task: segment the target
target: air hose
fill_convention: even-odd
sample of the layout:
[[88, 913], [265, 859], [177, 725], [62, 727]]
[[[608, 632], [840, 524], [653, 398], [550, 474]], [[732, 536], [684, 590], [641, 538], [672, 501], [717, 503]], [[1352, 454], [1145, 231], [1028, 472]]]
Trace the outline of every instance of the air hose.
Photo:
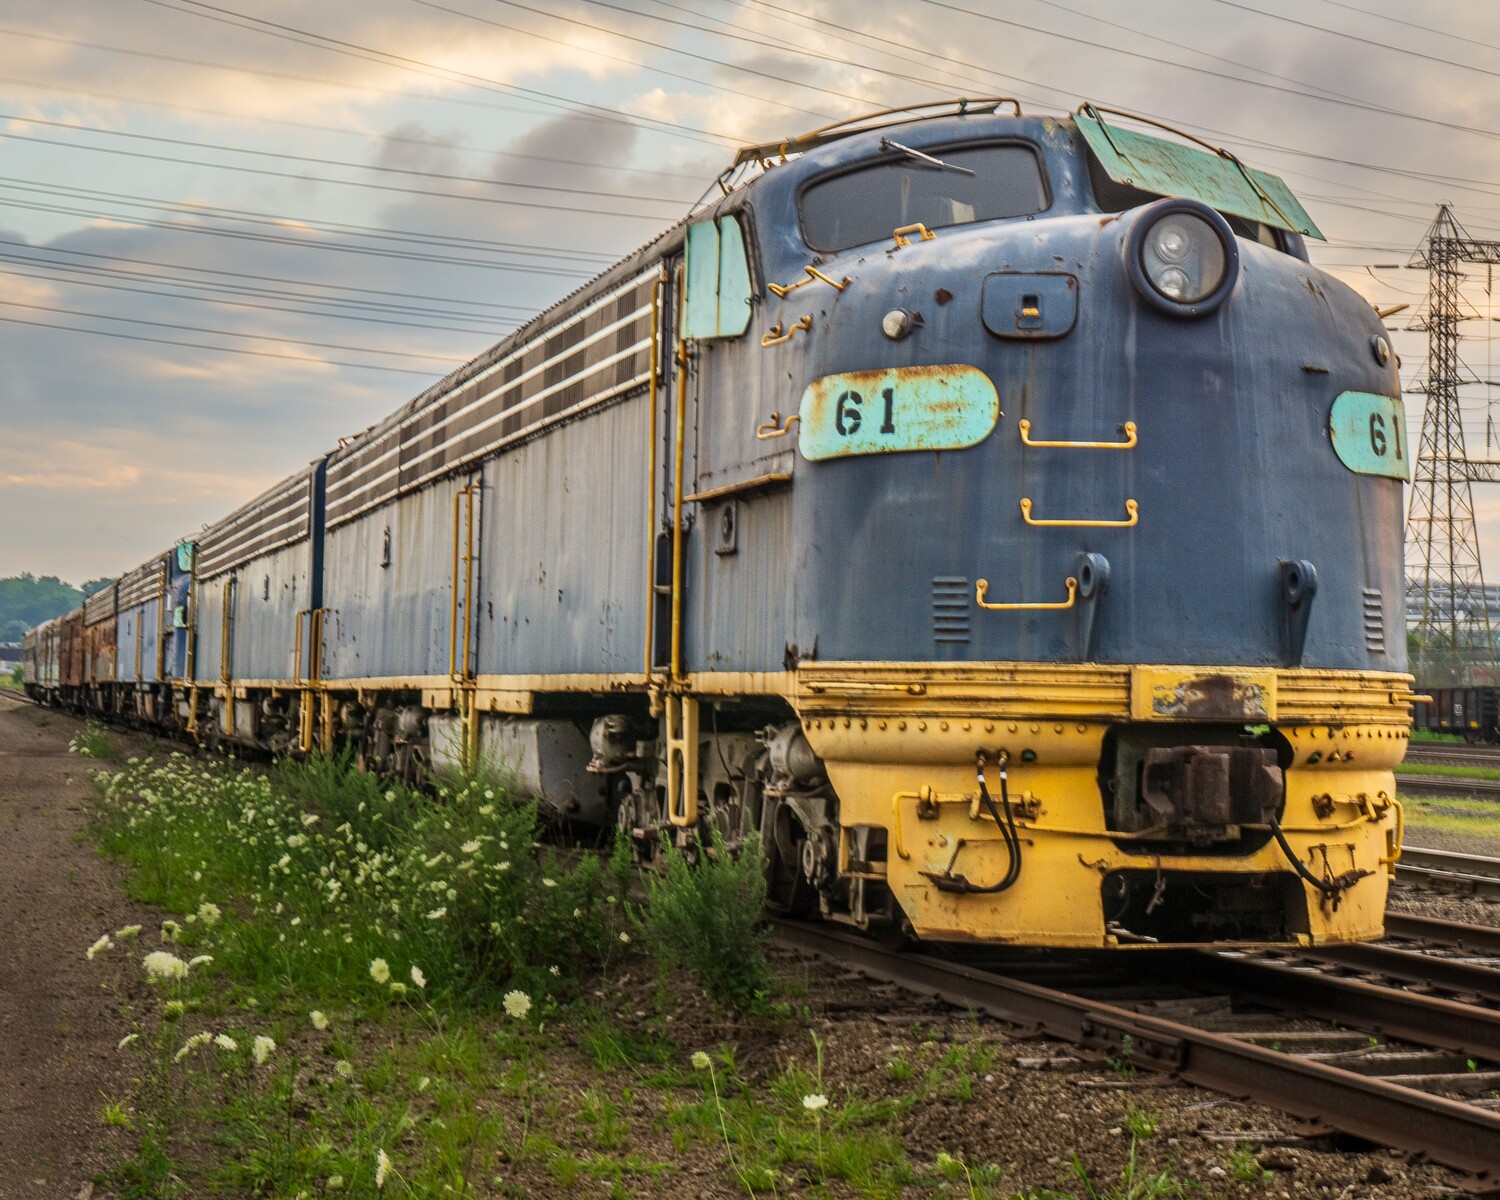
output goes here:
[[[965, 894], [995, 894], [1007, 890], [1016, 883], [1021, 873], [1022, 861], [1021, 845], [1008, 795], [1007, 754], [1001, 750], [996, 758], [1000, 773], [1001, 809], [997, 807], [988, 790], [984, 771], [986, 758], [983, 752], [978, 754], [976, 769], [980, 800], [993, 818], [1007, 851], [1008, 864], [1006, 872], [997, 883], [985, 886], [972, 883], [965, 876], [953, 874], [951, 861], [945, 873], [922, 872], [940, 891]], [[964, 843], [961, 839], [954, 855], [954, 860]]]
[[1281, 850], [1300, 878], [1333, 901], [1336, 907], [1343, 891], [1372, 872], [1352, 870], [1332, 880], [1321, 879], [1314, 875], [1295, 853], [1285, 836], [1274, 813], [1269, 820], [1269, 826]]

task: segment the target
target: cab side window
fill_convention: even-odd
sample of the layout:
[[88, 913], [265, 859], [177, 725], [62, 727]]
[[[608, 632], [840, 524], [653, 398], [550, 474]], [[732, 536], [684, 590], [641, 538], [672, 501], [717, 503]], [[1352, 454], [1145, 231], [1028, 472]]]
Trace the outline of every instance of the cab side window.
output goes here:
[[744, 333], [749, 323], [752, 291], [746, 242], [739, 220], [734, 215], [688, 225], [686, 232], [686, 296], [683, 309], [681, 333], [684, 338], [736, 337]]

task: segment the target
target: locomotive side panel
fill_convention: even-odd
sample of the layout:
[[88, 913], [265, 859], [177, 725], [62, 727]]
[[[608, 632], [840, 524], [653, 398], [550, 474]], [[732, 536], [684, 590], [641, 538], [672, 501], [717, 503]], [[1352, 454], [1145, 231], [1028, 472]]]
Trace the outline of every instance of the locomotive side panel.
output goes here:
[[481, 600], [476, 606], [478, 636], [477, 669], [481, 675], [642, 675], [644, 670], [649, 536], [647, 526], [649, 411], [647, 396], [640, 394], [592, 412], [485, 462], [480, 542]]
[[456, 484], [442, 483], [429, 485], [327, 531], [324, 585], [329, 610], [322, 622], [322, 677], [326, 680], [447, 678], [450, 670], [450, 633], [454, 603], [452, 556]]

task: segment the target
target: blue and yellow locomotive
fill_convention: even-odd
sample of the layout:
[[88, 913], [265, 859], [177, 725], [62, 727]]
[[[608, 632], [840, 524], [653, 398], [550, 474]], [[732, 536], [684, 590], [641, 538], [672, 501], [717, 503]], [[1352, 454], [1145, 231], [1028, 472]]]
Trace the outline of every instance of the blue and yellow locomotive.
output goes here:
[[[722, 196], [391, 415], [162, 559], [191, 573], [187, 601], [158, 612], [186, 648], [154, 677], [30, 685], [39, 699], [89, 702], [179, 727], [200, 739], [294, 753], [352, 743], [370, 767], [406, 775], [489, 757], [507, 760], [557, 819], [619, 827], [643, 848], [717, 827], [732, 844], [759, 830], [774, 905], [930, 939], [1067, 946], [1348, 940], [1378, 935], [1401, 828], [1392, 769], [1405, 753], [1412, 697], [1403, 651], [1401, 486], [1408, 456], [1395, 360], [1372, 307], [1309, 263], [1302, 238], [1318, 231], [1282, 182], [1214, 149], [1148, 133], [1090, 105], [1069, 118], [1024, 116], [1013, 102], [986, 100], [893, 111], [742, 153], [721, 179]], [[62, 680], [40, 655], [27, 679]]]

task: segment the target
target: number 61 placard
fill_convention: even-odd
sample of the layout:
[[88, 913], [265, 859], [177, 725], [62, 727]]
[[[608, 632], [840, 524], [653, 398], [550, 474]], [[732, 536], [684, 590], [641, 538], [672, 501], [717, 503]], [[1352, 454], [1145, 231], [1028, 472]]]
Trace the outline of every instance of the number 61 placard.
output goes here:
[[804, 390], [800, 406], [799, 451], [810, 460], [907, 451], [960, 449], [977, 444], [993, 431], [1001, 414], [998, 394], [990, 378], [975, 367], [955, 364], [840, 373], [817, 379]]

